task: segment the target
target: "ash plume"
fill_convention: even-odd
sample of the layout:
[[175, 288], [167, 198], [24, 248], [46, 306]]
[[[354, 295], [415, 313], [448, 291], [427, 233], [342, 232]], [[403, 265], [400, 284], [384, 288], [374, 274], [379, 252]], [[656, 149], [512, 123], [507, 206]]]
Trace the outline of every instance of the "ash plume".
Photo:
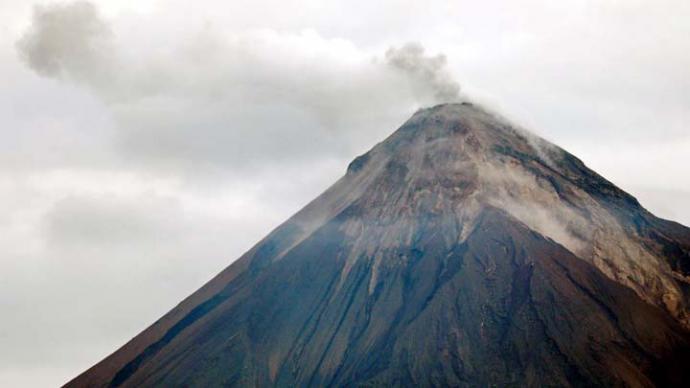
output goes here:
[[447, 60], [445, 54], [438, 54], [434, 56], [426, 55], [424, 47], [418, 43], [411, 42], [406, 44], [399, 48], [389, 48], [385, 54], [386, 65], [403, 72], [415, 83], [431, 92], [436, 103], [451, 102], [455, 102], [460, 100], [460, 85], [447, 70]]
[[51, 78], [65, 78], [92, 83], [98, 83], [108, 79], [107, 75], [110, 68], [111, 32], [109, 25], [103, 20], [94, 4], [87, 1], [77, 1], [68, 3], [34, 7], [32, 22], [29, 28], [17, 42], [16, 47], [22, 60], [33, 70], [40, 75]]

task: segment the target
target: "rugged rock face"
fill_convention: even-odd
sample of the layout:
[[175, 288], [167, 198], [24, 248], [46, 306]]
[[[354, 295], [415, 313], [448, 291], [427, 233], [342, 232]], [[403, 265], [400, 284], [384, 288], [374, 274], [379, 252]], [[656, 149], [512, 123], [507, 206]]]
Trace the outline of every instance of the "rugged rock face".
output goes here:
[[655, 217], [630, 196], [583, 165], [577, 158], [473, 105], [466, 103], [442, 105], [419, 111], [394, 134], [351, 163], [345, 176], [201, 289], [116, 352], [70, 382], [67, 386], [363, 386], [612, 385], [645, 386], [687, 384], [690, 355], [690, 229]]

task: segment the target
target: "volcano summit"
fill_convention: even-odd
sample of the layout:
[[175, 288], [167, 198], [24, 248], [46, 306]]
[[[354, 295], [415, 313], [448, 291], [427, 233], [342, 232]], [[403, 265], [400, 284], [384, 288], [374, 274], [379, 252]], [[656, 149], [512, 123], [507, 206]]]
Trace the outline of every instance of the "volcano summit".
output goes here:
[[190, 297], [110, 356], [68, 383], [68, 387], [101, 386], [628, 386], [682, 385], [690, 383], [690, 228], [655, 217], [630, 196], [594, 172], [570, 154], [471, 103], [441, 105], [418, 111], [390, 137], [353, 161], [342, 178]]

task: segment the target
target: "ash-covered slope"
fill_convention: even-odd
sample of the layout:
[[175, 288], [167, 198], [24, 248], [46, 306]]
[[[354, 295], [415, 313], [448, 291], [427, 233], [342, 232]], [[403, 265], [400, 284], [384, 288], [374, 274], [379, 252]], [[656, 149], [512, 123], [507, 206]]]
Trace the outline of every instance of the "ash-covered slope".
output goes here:
[[581, 161], [552, 144], [517, 129], [480, 108], [466, 103], [442, 105], [419, 111], [389, 138], [352, 162], [343, 178], [180, 305], [110, 356], [70, 382], [67, 386], [210, 386], [495, 385], [680, 385], [686, 383], [690, 346], [688, 304], [690, 265], [690, 229], [653, 217], [636, 200], [584, 166]]

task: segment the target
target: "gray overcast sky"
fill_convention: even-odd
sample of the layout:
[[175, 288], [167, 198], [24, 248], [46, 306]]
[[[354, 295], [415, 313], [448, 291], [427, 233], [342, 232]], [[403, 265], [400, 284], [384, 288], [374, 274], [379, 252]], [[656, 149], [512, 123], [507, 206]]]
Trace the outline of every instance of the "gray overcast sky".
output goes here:
[[457, 97], [457, 89], [579, 156], [592, 168], [640, 199], [643, 205], [660, 216], [690, 224], [690, 2], [682, 0], [456, 1], [253, 1], [147, 0], [37, 3], [21, 0], [3, 0], [0, 4], [0, 269], [0, 386], [54, 386], [63, 383], [108, 354], [175, 305], [338, 178], [352, 158], [389, 134], [419, 107]]

